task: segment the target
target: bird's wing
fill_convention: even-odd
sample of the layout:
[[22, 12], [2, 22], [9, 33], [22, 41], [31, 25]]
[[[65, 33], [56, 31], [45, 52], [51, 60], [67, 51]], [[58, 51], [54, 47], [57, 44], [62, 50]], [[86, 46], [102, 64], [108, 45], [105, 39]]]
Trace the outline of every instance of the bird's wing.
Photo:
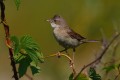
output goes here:
[[69, 36], [74, 39], [78, 39], [76, 40], [80, 41], [84, 39], [87, 39], [81, 36], [81, 35], [77, 33], [72, 30], [71, 30], [69, 31], [68, 32]]

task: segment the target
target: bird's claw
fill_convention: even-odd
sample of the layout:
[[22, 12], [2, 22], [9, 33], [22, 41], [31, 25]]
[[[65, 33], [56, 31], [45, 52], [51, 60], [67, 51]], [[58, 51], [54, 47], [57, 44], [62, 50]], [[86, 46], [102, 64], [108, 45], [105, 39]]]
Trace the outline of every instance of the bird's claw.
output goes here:
[[57, 55], [59, 59], [61, 55], [61, 52], [58, 52]]

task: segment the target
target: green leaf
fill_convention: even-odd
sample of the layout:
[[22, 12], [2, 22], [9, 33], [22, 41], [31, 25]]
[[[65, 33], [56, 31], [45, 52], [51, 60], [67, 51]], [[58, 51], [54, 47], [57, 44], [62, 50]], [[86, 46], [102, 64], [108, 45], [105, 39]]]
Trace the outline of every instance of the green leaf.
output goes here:
[[93, 80], [101, 80], [101, 76], [98, 74], [96, 72], [94, 68], [90, 67], [89, 72], [88, 71], [89, 77]]
[[37, 44], [32, 38], [31, 36], [27, 35], [23, 36], [20, 40], [15, 36], [12, 36], [11, 39], [13, 43], [14, 53], [14, 57], [17, 63], [18, 62], [19, 62], [21, 58], [22, 60], [22, 55], [27, 56], [29, 56], [31, 59], [32, 60], [37, 64], [38, 62], [42, 62], [40, 63], [44, 62], [44, 61], [43, 57], [44, 59], [42, 52], [39, 52], [39, 48]]
[[18, 11], [20, 4], [20, 0], [14, 0], [15, 4], [17, 8]]
[[44, 61], [43, 53], [41, 52], [36, 51], [36, 55], [41, 63], [45, 62]]
[[35, 42], [36, 41], [33, 41], [32, 37], [31, 37], [27, 35], [23, 36], [20, 40], [21, 48], [25, 50], [28, 55], [29, 57], [30, 55], [31, 60], [32, 60], [37, 64], [39, 62], [43, 62], [44, 61], [43, 56], [44, 55], [40, 52], [37, 51], [39, 51], [39, 47], [38, 46]]
[[37, 58], [36, 52], [30, 49], [27, 49], [26, 51], [31, 59], [31, 60], [35, 62], [36, 64], [36, 66], [39, 61], [38, 56]]
[[39, 49], [39, 48], [35, 41], [33, 41], [32, 37], [28, 35], [26, 35], [24, 36], [20, 39], [21, 47], [25, 49], [40, 50]]
[[17, 64], [21, 62], [21, 60], [22, 60], [27, 57], [21, 54], [17, 54], [19, 55], [14, 55], [14, 59], [16, 63]]
[[73, 80], [74, 76], [73, 77], [73, 72], [71, 75], [70, 73], [69, 80]]
[[33, 62], [31, 62], [30, 65], [31, 70], [33, 75], [35, 75], [41, 72], [41, 70], [39, 66], [38, 66]]
[[17, 55], [15, 54], [19, 53], [20, 49], [19, 39], [15, 36], [11, 36], [11, 40], [13, 44], [14, 51], [14, 55]]
[[31, 60], [30, 59], [29, 57], [22, 59], [20, 62], [18, 70], [19, 76], [20, 78], [26, 73], [27, 69], [30, 65]]
[[14, 55], [14, 59], [17, 65], [18, 64], [19, 64], [18, 73], [19, 73], [19, 77], [22, 77], [26, 72], [28, 67], [30, 67], [33, 75], [38, 74], [36, 73], [40, 73], [41, 70], [40, 67], [37, 65], [40, 61], [41, 63], [44, 62], [43, 56], [42, 52], [39, 52], [39, 48], [36, 42], [34, 41], [33, 40], [31, 36], [27, 35], [26, 35], [22, 37], [21, 37], [20, 41], [16, 36], [12, 36], [11, 39], [12, 43], [13, 41]]
[[104, 71], [105, 69], [107, 73], [111, 71], [112, 70], [114, 70], [117, 66], [114, 64], [103, 68]]

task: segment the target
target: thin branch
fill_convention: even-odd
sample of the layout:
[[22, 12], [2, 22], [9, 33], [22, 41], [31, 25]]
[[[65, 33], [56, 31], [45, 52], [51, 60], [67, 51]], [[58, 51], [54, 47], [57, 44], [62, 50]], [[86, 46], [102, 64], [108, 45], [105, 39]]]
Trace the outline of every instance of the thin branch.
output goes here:
[[116, 76], [114, 80], [117, 80], [118, 76], [119, 78], [120, 73], [120, 71], [117, 76]]
[[4, 27], [5, 33], [6, 37], [5, 35], [7, 45], [10, 45], [8, 46], [10, 59], [11, 60], [11, 64], [14, 74], [13, 76], [15, 80], [19, 80], [17, 73], [15, 62], [13, 56], [13, 49], [9, 46], [11, 46], [11, 42], [10, 38], [9, 27], [7, 24], [6, 20], [5, 19], [5, 6], [3, 2], [3, 1], [4, 0], [0, 1], [1, 13], [1, 23], [2, 23]]
[[59, 52], [57, 53], [56, 53], [46, 57], [45, 58], [57, 56], [58, 57], [64, 56], [65, 57], [69, 60], [70, 64], [70, 68], [72, 69], [74, 77], [76, 74], [76, 72], [74, 67], [74, 63], [71, 57], [65, 54]]
[[116, 51], [120, 43], [120, 41], [116, 42], [116, 44], [114, 46], [113, 55], [112, 53], [113, 59], [116, 55]]
[[115, 33], [115, 37], [114, 35], [113, 37], [109, 43], [105, 46], [104, 47], [104, 48], [100, 54], [101, 54], [98, 58], [88, 64], [83, 67], [77, 75], [74, 80], [76, 80], [79, 75], [80, 75], [83, 70], [92, 65], [96, 63], [101, 61], [102, 58], [105, 54], [108, 49], [111, 45], [120, 35], [120, 33], [116, 34]]
[[119, 77], [120, 73], [120, 69], [119, 68], [120, 66], [118, 66], [118, 73], [115, 78], [114, 80], [115, 80]]
[[[116, 51], [120, 43], [120, 41], [115, 44], [115, 46], [114, 46], [113, 56], [115, 56], [116, 55]], [[114, 80], [116, 80], [119, 76], [120, 75], [120, 64], [117, 69], [118, 69], [118, 74], [116, 75]], [[113, 59], [115, 63], [116, 62], [115, 59]], [[114, 57], [113, 57], [114, 58]]]

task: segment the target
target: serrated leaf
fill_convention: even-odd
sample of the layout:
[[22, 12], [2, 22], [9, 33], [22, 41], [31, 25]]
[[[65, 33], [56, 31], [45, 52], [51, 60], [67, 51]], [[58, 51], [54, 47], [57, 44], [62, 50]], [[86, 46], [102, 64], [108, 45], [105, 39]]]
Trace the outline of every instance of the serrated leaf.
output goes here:
[[98, 74], [96, 72], [94, 68], [90, 67], [89, 72], [88, 71], [89, 77], [93, 80], [101, 80], [101, 76]]
[[30, 65], [31, 70], [33, 75], [35, 75], [41, 72], [41, 70], [39, 66], [38, 66], [33, 62], [31, 62]]
[[22, 48], [26, 49], [39, 50], [39, 48], [37, 44], [36, 45], [35, 41], [33, 41], [32, 37], [28, 36], [30, 35], [27, 35], [23, 36], [20, 40], [20, 41]]
[[13, 44], [14, 51], [14, 55], [17, 55], [15, 54], [19, 53], [20, 48], [19, 39], [15, 36], [11, 36], [11, 40]]
[[32, 37], [31, 37], [27, 35], [23, 36], [20, 40], [21, 46], [24, 50], [25, 49], [26, 52], [30, 57], [36, 64], [39, 62], [43, 62], [44, 61], [43, 56], [44, 55], [40, 52], [38, 52], [39, 48], [37, 44], [33, 41]]
[[111, 71], [112, 70], [114, 70], [117, 66], [114, 64], [103, 68], [104, 71], [105, 69], [107, 73]]
[[24, 60], [23, 58], [19, 64], [19, 66], [18, 71], [20, 79], [25, 73], [26, 73], [27, 69], [30, 65], [31, 60], [28, 58], [24, 58]]
[[35, 62], [36, 64], [36, 66], [39, 61], [38, 56], [37, 58], [36, 52], [30, 49], [27, 49], [26, 51], [31, 59], [31, 60]]
[[41, 52], [36, 51], [37, 56], [40, 62], [43, 63], [44, 61], [43, 53]]
[[20, 4], [20, 0], [14, 0], [15, 4], [17, 8], [18, 11]]
[[[39, 63], [37, 62], [43, 62], [44, 61], [43, 56], [43, 55], [40, 51], [39, 53], [39, 48], [37, 44], [33, 41], [32, 37], [31, 37], [27, 35], [24, 36], [19, 40], [16, 36], [12, 36], [11, 39], [13, 41], [14, 45], [14, 52], [15, 56], [14, 54], [14, 59], [17, 65], [18, 64], [19, 64], [18, 73], [19, 73], [19, 77], [22, 77], [26, 72], [28, 67], [30, 67], [32, 72], [32, 74], [36, 74], [40, 72], [40, 68], [37, 64]], [[30, 62], [34, 62], [34, 66], [33, 63]]]
[[22, 60], [27, 57], [21, 54], [17, 54], [19, 55], [15, 55], [14, 58], [16, 64], [21, 62], [21, 60]]

